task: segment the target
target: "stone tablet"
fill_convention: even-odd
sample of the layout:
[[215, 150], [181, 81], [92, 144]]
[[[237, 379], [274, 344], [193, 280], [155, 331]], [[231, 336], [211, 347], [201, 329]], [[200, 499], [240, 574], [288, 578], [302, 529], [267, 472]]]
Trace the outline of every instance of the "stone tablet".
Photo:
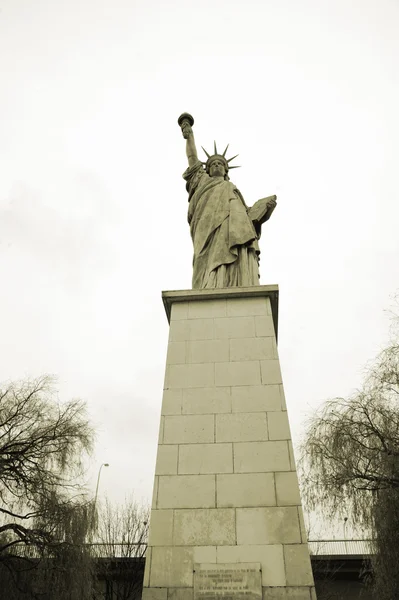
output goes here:
[[227, 563], [221, 564], [194, 564], [194, 600], [262, 600], [261, 572], [260, 563], [239, 563], [241, 564]]

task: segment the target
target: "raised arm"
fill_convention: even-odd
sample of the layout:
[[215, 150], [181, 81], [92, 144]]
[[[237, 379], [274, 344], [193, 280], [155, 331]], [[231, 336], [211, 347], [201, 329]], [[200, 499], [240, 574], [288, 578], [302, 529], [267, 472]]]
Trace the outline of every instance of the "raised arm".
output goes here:
[[189, 113], [184, 113], [178, 118], [178, 123], [181, 127], [183, 136], [186, 140], [186, 153], [188, 160], [189, 167], [193, 166], [198, 160], [197, 152], [195, 144], [194, 136], [192, 128], [194, 121], [193, 117]]

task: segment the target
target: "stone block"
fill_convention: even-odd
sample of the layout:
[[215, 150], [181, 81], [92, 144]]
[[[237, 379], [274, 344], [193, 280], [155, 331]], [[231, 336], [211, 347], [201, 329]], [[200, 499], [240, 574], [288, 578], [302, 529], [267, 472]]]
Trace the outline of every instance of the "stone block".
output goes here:
[[168, 600], [193, 600], [193, 588], [169, 588], [168, 591]]
[[268, 433], [266, 419], [266, 413], [232, 413], [228, 414], [222, 414], [216, 415], [216, 442], [227, 442], [266, 441], [268, 438]]
[[167, 591], [168, 591], [166, 587], [160, 588], [162, 587], [155, 587], [157, 588], [151, 587], [152, 588], [144, 587], [142, 591], [142, 600], [167, 600]]
[[263, 600], [311, 600], [310, 593], [310, 587], [264, 587], [262, 591], [263, 591]]
[[259, 385], [257, 386], [252, 385], [248, 386], [231, 387], [232, 412], [255, 412], [276, 411], [281, 409], [281, 401], [280, 386], [276, 385]]
[[294, 545], [284, 545], [284, 556], [286, 568], [287, 585], [292, 586], [314, 586], [308, 546], [307, 544], [296, 544]]
[[[261, 383], [260, 374], [260, 365], [259, 361], [239, 361], [232, 363], [233, 362], [217, 363], [214, 365], [215, 371], [215, 386], [239, 386], [258, 385]], [[189, 386], [193, 388], [197, 386]]]
[[262, 571], [262, 586], [284, 586], [286, 582], [283, 552], [283, 545], [253, 545], [247, 546], [225, 546], [217, 547], [217, 563], [260, 562]]
[[193, 548], [193, 563], [216, 563], [216, 546], [198, 546]]
[[167, 365], [165, 375], [165, 388], [192, 388], [213, 387], [215, 380], [215, 365], [212, 363], [207, 363], [203, 364], [183, 364]]
[[276, 506], [276, 497], [273, 473], [250, 473], [248, 474], [235, 474], [217, 475], [216, 482], [216, 487], [217, 507], [251, 507], [272, 506]]
[[177, 474], [177, 469], [178, 445], [158, 445], [155, 474], [158, 475], [162, 475]]
[[215, 476], [211, 475], [178, 475], [174, 476], [159, 476], [157, 509], [176, 508], [206, 508], [215, 507]]
[[143, 587], [148, 587], [149, 585], [149, 580], [151, 561], [152, 549], [151, 547], [147, 547], [146, 552], [145, 567], [143, 581]]
[[172, 545], [173, 521], [173, 510], [152, 510], [151, 513], [149, 535], [149, 546], [163, 546]]
[[271, 316], [254, 316], [255, 326], [255, 335], [258, 337], [275, 337], [275, 332], [274, 327], [273, 320]]
[[229, 340], [199, 340], [186, 342], [187, 346], [187, 363], [212, 363], [229, 361]]
[[171, 311], [171, 322], [173, 321], [182, 320], [186, 320], [188, 317], [188, 310], [189, 302], [176, 302], [172, 304]]
[[193, 600], [194, 594], [194, 588], [192, 587], [190, 588], [168, 588], [168, 600]]
[[301, 543], [301, 538], [298, 515], [296, 507], [261, 507], [257, 508], [237, 508], [236, 512], [237, 524], [237, 544], [241, 545], [264, 544], [280, 544]]
[[294, 453], [293, 449], [292, 440], [288, 441], [288, 448], [289, 452], [290, 464], [291, 470], [295, 470], [296, 472], [296, 465]]
[[301, 539], [302, 543], [306, 544], [308, 543], [308, 539], [306, 527], [304, 519], [304, 516], [302, 506], [298, 506], [297, 508], [298, 512], [300, 526], [301, 534]]
[[214, 339], [214, 319], [210, 318], [206, 319], [192, 319], [171, 321], [169, 333], [169, 342], [175, 342], [193, 340], [197, 340]]
[[267, 586], [269, 587], [262, 587], [262, 600], [286, 600], [286, 588], [284, 587], [271, 587]]
[[164, 435], [164, 444], [204, 443], [210, 443], [214, 442], [214, 415], [205, 414], [207, 415], [192, 415], [170, 416], [165, 416]]
[[166, 364], [183, 364], [187, 362], [187, 358], [186, 347], [187, 342], [183, 341], [177, 342], [170, 341], [168, 345]]
[[201, 340], [214, 339], [215, 335], [214, 320], [211, 318], [206, 318], [202, 319], [192, 319], [188, 321], [189, 338], [188, 339], [192, 341], [197, 340]]
[[268, 424], [269, 440], [290, 440], [291, 436], [288, 418], [288, 415], [286, 411], [278, 411], [276, 412], [268, 412], [267, 415]]
[[232, 545], [236, 543], [235, 515], [234, 509], [219, 509], [174, 510], [174, 523], [173, 542], [175, 546], [183, 545], [188, 546], [201, 546]]
[[177, 415], [181, 414], [182, 410], [182, 389], [174, 389], [172, 390], [164, 390], [163, 395], [161, 414], [164, 415]]
[[281, 472], [275, 473], [277, 501], [277, 506], [297, 506], [301, 504], [298, 480], [296, 472], [291, 471], [289, 472]]
[[286, 600], [311, 600], [311, 592], [309, 587], [287, 587], [286, 590], [287, 595], [286, 596]]
[[193, 546], [193, 563], [216, 563], [216, 546]]
[[223, 413], [227, 413], [231, 412], [231, 402], [230, 387], [219, 387], [215, 388], [198, 388], [184, 389], [182, 399], [182, 410], [183, 414], [200, 414]]
[[231, 339], [229, 340], [230, 346], [230, 361], [250, 361], [257, 360], [276, 359], [277, 357], [274, 338], [270, 337], [251, 337], [253, 338]]
[[[169, 330], [169, 337], [168, 344], [175, 342], [183, 342], [189, 339], [189, 322], [186, 318], [182, 320], [171, 320]], [[212, 338], [214, 329], [212, 321]]]
[[286, 471], [290, 471], [290, 464], [288, 452], [288, 445], [286, 441], [268, 441], [266, 442], [245, 442], [233, 444], [234, 460], [234, 471], [238, 473], [263, 472]]
[[310, 592], [311, 590], [311, 600], [317, 600], [317, 597], [315, 587], [311, 587]]
[[184, 547], [152, 547], [152, 553], [150, 579], [150, 585], [153, 587], [189, 587], [193, 585], [193, 553], [192, 548]]
[[158, 438], [158, 444], [162, 444], [163, 443], [164, 427], [164, 418], [165, 417], [161, 416], [160, 421], [159, 433]]
[[280, 390], [281, 402], [281, 406], [282, 410], [287, 410], [286, 400], [285, 395], [284, 388], [282, 384], [279, 385]]
[[271, 359], [267, 360], [260, 361], [261, 368], [262, 385], [277, 384], [281, 384], [282, 380], [280, 367], [279, 360]]
[[190, 301], [188, 307], [188, 318], [191, 319], [208, 318], [223, 317], [227, 317], [226, 299], [218, 299], [210, 300], [206, 300]]
[[268, 315], [268, 302], [270, 302], [268, 298], [264, 297], [254, 298], [232, 298], [227, 300], [227, 316], [236, 317], [243, 316]]
[[244, 338], [255, 337], [255, 317], [236, 317], [216, 318], [214, 321], [214, 335], [215, 339], [225, 339]]
[[157, 504], [158, 488], [159, 479], [156, 475], [154, 478], [154, 484], [153, 488], [152, 501], [151, 506], [153, 509], [157, 507]]
[[196, 444], [180, 445], [179, 450], [179, 459], [178, 470], [179, 474], [200, 474], [223, 473], [233, 473], [233, 451], [231, 443], [215, 443], [211, 444]]

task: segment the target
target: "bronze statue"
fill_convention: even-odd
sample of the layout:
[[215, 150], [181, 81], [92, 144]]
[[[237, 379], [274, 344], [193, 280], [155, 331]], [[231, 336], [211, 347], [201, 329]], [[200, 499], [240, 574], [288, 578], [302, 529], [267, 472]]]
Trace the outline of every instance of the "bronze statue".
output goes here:
[[269, 219], [276, 205], [276, 195], [259, 200], [249, 209], [241, 194], [234, 184], [229, 181], [228, 171], [234, 167], [228, 165], [236, 156], [226, 160], [227, 146], [223, 154], [218, 154], [215, 142], [213, 155], [209, 155], [203, 148], [208, 160], [204, 163], [198, 159], [192, 128], [194, 118], [186, 112], [177, 119], [186, 140], [186, 150], [189, 166], [183, 175], [189, 195], [188, 219], [194, 248], [192, 288], [222, 288], [238, 286], [243, 287], [259, 285], [259, 248], [258, 241], [260, 237], [262, 224]]

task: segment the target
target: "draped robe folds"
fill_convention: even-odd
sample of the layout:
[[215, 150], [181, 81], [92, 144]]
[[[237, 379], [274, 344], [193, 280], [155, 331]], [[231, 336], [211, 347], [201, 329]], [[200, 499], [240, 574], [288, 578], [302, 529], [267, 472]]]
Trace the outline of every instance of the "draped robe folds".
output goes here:
[[188, 220], [194, 247], [192, 288], [214, 288], [259, 285], [258, 255], [260, 254], [257, 236], [253, 223], [246, 213], [248, 209], [239, 191], [231, 182], [219, 177], [210, 177], [206, 172], [201, 162], [199, 161], [183, 173], [189, 195]]

